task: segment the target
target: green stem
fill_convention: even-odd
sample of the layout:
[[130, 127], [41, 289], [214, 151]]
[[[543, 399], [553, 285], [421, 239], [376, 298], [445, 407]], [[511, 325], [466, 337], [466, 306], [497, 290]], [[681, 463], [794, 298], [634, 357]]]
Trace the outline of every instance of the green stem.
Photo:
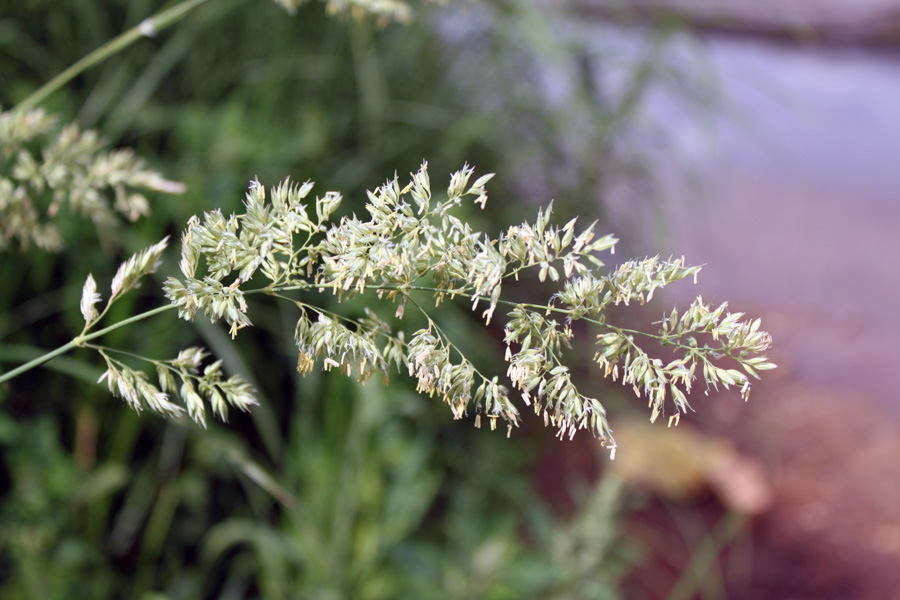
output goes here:
[[0, 375], [0, 384], [12, 379], [19, 375], [44, 364], [57, 357], [85, 344], [86, 342], [104, 335], [119, 328], [174, 308], [174, 305], [165, 305], [134, 316], [94, 332], [78, 336], [66, 344], [36, 358], [12, 370]]
[[120, 365], [125, 365], [121, 361], [114, 359], [107, 355], [113, 353], [118, 354], [149, 363], [155, 366], [162, 366], [178, 374], [178, 370], [162, 361], [156, 360], [124, 350], [95, 344], [85, 343], [82, 347], [95, 350], [103, 356], [107, 360], [113, 361]]
[[[65, 357], [58, 357], [52, 363], [48, 364], [47, 368], [85, 382], [95, 383], [101, 373], [95, 365], [82, 360]], [[7, 362], [15, 364], [21, 364], [44, 355], [44, 350], [29, 345], [19, 344], [6, 344], [0, 343], [0, 362]]]
[[15, 110], [23, 110], [31, 108], [40, 104], [49, 96], [81, 73], [121, 51], [142, 37], [151, 37], [161, 30], [177, 22], [195, 8], [208, 0], [183, 0], [181, 3], [144, 20], [139, 24], [106, 43], [76, 62], [16, 105]]
[[[461, 296], [467, 298], [473, 298], [474, 294], [461, 290], [447, 290], [429, 286], [415, 285], [396, 286], [392, 285], [372, 285], [366, 286], [366, 290], [391, 290], [406, 293], [413, 291], [422, 291]], [[631, 335], [636, 335], [660, 341], [665, 339], [658, 335], [643, 331], [617, 326], [582, 315], [581, 320], [618, 332], [624, 336]], [[245, 293], [266, 293], [270, 294], [281, 291], [303, 291], [311, 289], [323, 290], [333, 288], [332, 284], [306, 283], [298, 286], [286, 286], [274, 288], [269, 287], [252, 290]], [[503, 299], [498, 299], [498, 304], [528, 308], [537, 311], [547, 311], [564, 314], [569, 314], [566, 309], [554, 306], [525, 303], [518, 303]], [[683, 350], [693, 352], [700, 350], [715, 350], [707, 347], [700, 348], [679, 343], [669, 340], [668, 345]], [[726, 352], [730, 356], [732, 355], [723, 349], [715, 351]]]
[[407, 294], [407, 299], [419, 310], [428, 321], [430, 325], [435, 328], [439, 336], [443, 338], [446, 344], [452, 349], [465, 361], [471, 364], [475, 373], [481, 377], [485, 382], [490, 382], [492, 378], [489, 378], [478, 370], [470, 360], [469, 362], [465, 355], [456, 345], [444, 331], [432, 318], [424, 309], [422, 306], [409, 296]]
[[733, 540], [747, 521], [747, 517], [739, 513], [730, 512], [721, 518], [715, 529], [708, 536], [695, 550], [689, 562], [683, 570], [679, 579], [670, 592], [667, 600], [687, 600], [692, 597], [708, 577], [709, 570], [714, 566], [715, 560], [726, 545]]

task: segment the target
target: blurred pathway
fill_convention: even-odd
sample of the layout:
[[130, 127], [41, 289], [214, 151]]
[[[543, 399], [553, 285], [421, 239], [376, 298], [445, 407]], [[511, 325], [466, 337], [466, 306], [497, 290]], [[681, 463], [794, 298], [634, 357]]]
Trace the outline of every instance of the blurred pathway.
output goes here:
[[675, 17], [688, 23], [696, 30], [725, 32], [790, 41], [802, 40], [831, 43], [846, 43], [876, 45], [895, 45], [899, 42], [900, 3], [896, 0], [765, 0], [580, 0], [575, 10], [589, 14], [619, 17], [625, 24], [641, 18], [653, 22], [662, 14], [670, 18]]
[[[706, 46], [722, 96], [722, 113], [703, 134], [692, 122], [674, 126], [678, 156], [697, 166], [703, 184], [702, 195], [673, 194], [668, 209], [672, 237], [655, 251], [685, 253], [690, 263], [706, 263], [699, 286], [680, 293], [737, 298], [771, 314], [768, 324], [777, 340], [777, 349], [790, 363], [798, 381], [867, 394], [895, 416], [900, 416], [900, 396], [893, 372], [900, 330], [900, 312], [895, 309], [900, 288], [900, 60], [851, 51], [788, 48], [717, 39]], [[646, 111], [671, 117], [666, 98], [656, 98]]]
[[702, 141], [686, 125], [681, 152], [702, 168], [703, 196], [674, 198], [669, 206], [672, 237], [650, 252], [685, 254], [689, 263], [706, 263], [698, 287], [681, 286], [679, 294], [732, 300], [731, 309], [760, 315], [776, 341], [772, 357], [783, 367], [755, 390], [748, 406], [733, 398], [717, 398], [702, 409], [712, 411], [714, 426], [728, 432], [767, 465], [777, 495], [774, 510], [759, 523], [758, 574], [742, 598], [891, 598], [900, 596], [900, 396], [897, 381], [900, 335], [900, 129], [900, 61], [846, 51], [776, 48], [717, 39], [709, 45], [727, 111]]

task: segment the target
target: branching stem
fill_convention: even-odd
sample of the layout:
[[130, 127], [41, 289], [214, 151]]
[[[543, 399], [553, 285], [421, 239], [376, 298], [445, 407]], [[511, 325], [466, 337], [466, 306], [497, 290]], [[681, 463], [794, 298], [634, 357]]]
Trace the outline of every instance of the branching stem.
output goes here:
[[57, 357], [66, 353], [75, 348], [84, 346], [86, 342], [95, 339], [122, 327], [145, 319], [174, 308], [172, 305], [164, 305], [118, 322], [103, 329], [78, 336], [67, 343], [10, 371], [0, 374], [0, 384], [10, 380], [19, 375], [44, 364]]

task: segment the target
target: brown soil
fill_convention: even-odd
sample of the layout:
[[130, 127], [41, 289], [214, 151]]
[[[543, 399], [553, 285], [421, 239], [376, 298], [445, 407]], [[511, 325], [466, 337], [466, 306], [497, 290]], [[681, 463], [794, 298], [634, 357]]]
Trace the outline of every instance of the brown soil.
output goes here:
[[757, 598], [827, 598], [880, 599], [900, 597], [900, 480], [896, 463], [900, 453], [900, 426], [867, 398], [799, 384], [788, 379], [760, 389], [747, 416], [725, 418], [744, 431], [734, 431], [767, 466], [776, 496], [772, 511], [756, 524], [757, 549], [754, 581], [748, 593], [734, 597]]
[[[702, 424], [702, 431], [733, 441], [742, 455], [758, 461], [770, 485], [772, 500], [768, 510], [748, 520], [721, 550], [710, 569], [693, 573], [704, 585], [679, 588], [702, 590], [689, 597], [753, 600], [809, 599], [888, 600], [900, 597], [900, 413], [896, 383], [896, 345], [900, 330], [896, 302], [900, 281], [895, 275], [900, 217], [894, 195], [862, 191], [851, 194], [824, 184], [769, 182], [734, 174], [724, 176], [713, 194], [722, 200], [707, 206], [703, 223], [686, 217], [673, 239], [673, 246], [683, 248], [690, 262], [707, 264], [697, 288], [680, 293], [732, 299], [729, 308], [760, 317], [775, 339], [770, 356], [780, 368], [766, 373], [746, 404], [733, 394], [697, 398], [686, 424]], [[727, 512], [717, 498], [709, 494], [682, 502], [656, 500], [629, 520], [640, 535], [644, 533], [651, 559], [630, 579], [634, 592], [626, 598], [667, 598], [698, 549]], [[652, 586], [654, 564], [668, 564], [669, 576]]]
[[[737, 441], [743, 455], [755, 457], [762, 464], [774, 496], [770, 509], [746, 522], [717, 554], [717, 559], [710, 569], [695, 573], [703, 584], [687, 587], [697, 592], [681, 598], [836, 600], [882, 600], [900, 597], [900, 480], [897, 462], [900, 455], [900, 424], [869, 398], [797, 383], [786, 364], [780, 375], [758, 385], [748, 405], [731, 396], [712, 399], [698, 412], [706, 415], [704, 430]], [[655, 500], [629, 517], [626, 530], [648, 553], [640, 566], [630, 577], [628, 598], [667, 598], [712, 529], [726, 517], [726, 510], [709, 493], [686, 502]]]

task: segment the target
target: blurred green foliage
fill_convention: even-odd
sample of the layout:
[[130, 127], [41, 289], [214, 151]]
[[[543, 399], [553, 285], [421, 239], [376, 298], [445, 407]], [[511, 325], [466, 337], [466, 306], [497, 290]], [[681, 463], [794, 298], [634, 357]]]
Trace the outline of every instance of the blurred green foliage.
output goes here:
[[[24, 375], [0, 393], [0, 597], [7, 598], [491, 598], [613, 598], [630, 549], [614, 534], [619, 492], [610, 480], [583, 487], [581, 511], [566, 521], [553, 513], [532, 484], [533, 465], [551, 439], [542, 433], [520, 432], [512, 439], [448, 419], [447, 411], [396, 380], [387, 388], [314, 373], [304, 379], [294, 373], [293, 325], [283, 309], [271, 304], [237, 347], [216, 327], [199, 323], [194, 331], [169, 317], [111, 333], [107, 343], [162, 358], [199, 338], [260, 389], [263, 407], [208, 430], [135, 415], [94, 383], [100, 370], [75, 354], [42, 370]], [[213, 207], [236, 209], [250, 178], [271, 184], [287, 176], [315, 179], [323, 189], [341, 189], [349, 205], [394, 173], [412, 171], [427, 157], [435, 174], [457, 169], [466, 161], [499, 174], [492, 187], [493, 213], [469, 215], [475, 221], [513, 222], [534, 211], [521, 205], [549, 200], [542, 191], [557, 185], [559, 193], [589, 185], [589, 198], [615, 174], [617, 135], [651, 78], [641, 75], [621, 103], [602, 102], [578, 65], [601, 58], [559, 40], [548, 21], [526, 1], [423, 9], [412, 25], [378, 27], [369, 21], [327, 17], [319, 4], [305, 5], [291, 18], [271, 1], [213, 0], [172, 29], [140, 42], [79, 77], [45, 103], [45, 109], [99, 130], [113, 146], [131, 146], [165, 176], [188, 184], [184, 197], [152, 201], [151, 217], [104, 234], [105, 244], [92, 243], [89, 223], [70, 251], [54, 256], [34, 250], [0, 257], [0, 361], [18, 363], [66, 341], [82, 326], [76, 307], [86, 272], [109, 278], [122, 257], [179, 229], [191, 215]], [[149, 0], [81, 0], [69, 3], [27, 0], [0, 9], [0, 105], [11, 107], [55, 74], [158, 8]], [[447, 304], [439, 319], [472, 358], [499, 365], [503, 347], [462, 309]], [[544, 101], [539, 64], [570, 75], [571, 92], [563, 103]], [[113, 321], [137, 311], [146, 300], [135, 295], [116, 304]], [[578, 206], [559, 203], [563, 219]]]

